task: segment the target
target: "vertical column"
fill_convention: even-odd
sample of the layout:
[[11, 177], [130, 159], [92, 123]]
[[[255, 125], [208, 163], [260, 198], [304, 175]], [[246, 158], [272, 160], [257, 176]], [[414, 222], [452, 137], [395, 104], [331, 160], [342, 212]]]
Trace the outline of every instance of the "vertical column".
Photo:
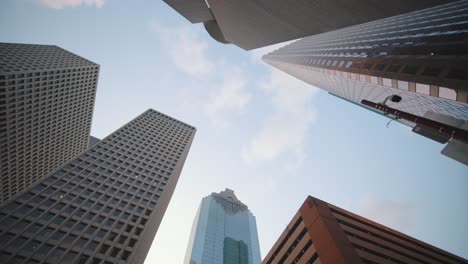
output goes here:
[[332, 263], [336, 264], [353, 263], [362, 263], [362, 261], [349, 241], [325, 202], [322, 201], [309, 196], [299, 210], [312, 241], [319, 257], [322, 263]]
[[430, 85], [430, 94], [429, 94], [430, 96], [439, 97], [439, 87], [434, 85]]

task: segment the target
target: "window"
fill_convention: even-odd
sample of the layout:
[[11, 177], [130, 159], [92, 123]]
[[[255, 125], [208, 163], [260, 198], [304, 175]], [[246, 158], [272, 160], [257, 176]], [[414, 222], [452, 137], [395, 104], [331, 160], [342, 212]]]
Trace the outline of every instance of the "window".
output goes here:
[[88, 228], [86, 232], [88, 234], [92, 236], [93, 235], [94, 235], [97, 229], [98, 228], [96, 228], [92, 226], [88, 227]]
[[398, 87], [398, 89], [404, 90], [408, 91], [409, 89], [409, 83], [405, 81], [401, 81], [399, 80], [397, 81]]
[[121, 250], [117, 248], [113, 248], [111, 252], [111, 256], [115, 258], [116, 258], [120, 251]]
[[78, 239], [76, 246], [83, 248], [86, 244], [88, 241], [88, 239], [82, 237]]
[[387, 78], [383, 78], [383, 85], [388, 87], [392, 87], [392, 80]]
[[38, 248], [41, 243], [40, 242], [36, 240], [33, 240], [29, 242], [23, 249], [23, 251], [25, 251], [31, 253], [36, 249]]
[[428, 85], [417, 83], [416, 84], [416, 91], [417, 93], [429, 95], [430, 93], [430, 86]]
[[439, 87], [439, 97], [452, 100], [456, 100], [457, 98], [457, 94], [455, 90], [443, 87]]
[[109, 246], [105, 244], [103, 244], [100, 249], [99, 252], [99, 253], [104, 254], [106, 254], [109, 248]]
[[64, 226], [68, 228], [72, 228], [76, 222], [76, 221], [72, 219], [69, 219], [65, 221]]

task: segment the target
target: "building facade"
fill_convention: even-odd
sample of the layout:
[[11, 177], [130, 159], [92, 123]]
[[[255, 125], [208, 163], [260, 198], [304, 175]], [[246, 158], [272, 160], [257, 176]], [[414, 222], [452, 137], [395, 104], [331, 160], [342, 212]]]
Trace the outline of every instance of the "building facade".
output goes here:
[[[362, 99], [377, 103], [383, 102], [390, 95], [398, 95], [403, 99], [399, 102], [388, 101], [388, 106], [420, 117], [424, 117], [457, 128], [468, 130], [468, 37], [468, 1], [463, 0], [426, 9], [304, 38], [264, 56], [263, 60], [271, 65], [308, 83], [339, 97], [363, 106]], [[418, 126], [413, 122], [404, 123], [416, 128], [413, 131], [446, 144], [451, 138], [440, 138], [437, 132]], [[468, 157], [459, 156], [447, 150], [454, 146], [464, 148], [465, 156], [468, 152], [467, 142], [452, 141], [447, 146], [443, 153], [462, 162], [468, 163]]]
[[30, 186], [36, 183], [60, 165], [83, 151], [88, 147], [91, 124], [99, 72], [99, 65], [56, 46], [0, 43], [0, 185], [0, 206], [4, 203]]
[[228, 189], [219, 193], [213, 193], [203, 199], [194, 221], [184, 262], [186, 264], [259, 264], [261, 260], [259, 246], [255, 216], [251, 213], [246, 205], [239, 201], [232, 190]]
[[195, 128], [161, 113], [150, 109], [64, 164], [26, 191], [0, 208], [0, 263], [143, 263], [162, 219], [179, 177], [195, 133]]
[[245, 50], [249, 50], [334, 30], [375, 20], [447, 3], [454, 0], [414, 0], [410, 1], [400, 0], [349, 0], [345, 1], [337, 0], [302, 1], [267, 0], [240, 0], [232, 1], [202, 0], [163, 0], [170, 6], [192, 23], [203, 22], [206, 30], [216, 40], [222, 43], [231, 43]]
[[384, 264], [391, 263], [429, 263], [433, 264], [440, 263], [468, 263], [468, 261], [462, 258], [374, 222], [313, 197], [309, 196], [305, 201], [265, 258], [261, 264], [280, 264], [284, 263], [305, 264], [332, 263], [336, 264], [345, 263], [380, 263]]

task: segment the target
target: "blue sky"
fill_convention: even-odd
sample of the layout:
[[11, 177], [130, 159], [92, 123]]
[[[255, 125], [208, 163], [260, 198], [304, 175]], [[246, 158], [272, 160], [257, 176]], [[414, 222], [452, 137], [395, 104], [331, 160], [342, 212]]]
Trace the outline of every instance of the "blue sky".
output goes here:
[[0, 41], [57, 45], [93, 61], [101, 65], [92, 131], [93, 135], [102, 138], [150, 107], [196, 126], [198, 131], [178, 185], [145, 263], [182, 263], [193, 219], [202, 197], [227, 187], [235, 190], [236, 194], [256, 215], [262, 256], [266, 254], [302, 203], [309, 194], [376, 221], [468, 259], [468, 168], [439, 154], [443, 146], [412, 133], [408, 128], [395, 122], [386, 127], [387, 119], [337, 98], [273, 69], [259, 59], [273, 47], [247, 52], [231, 45], [223, 45], [212, 40], [200, 25], [192, 25], [161, 1], [75, 0], [3, 0], [0, 4]]

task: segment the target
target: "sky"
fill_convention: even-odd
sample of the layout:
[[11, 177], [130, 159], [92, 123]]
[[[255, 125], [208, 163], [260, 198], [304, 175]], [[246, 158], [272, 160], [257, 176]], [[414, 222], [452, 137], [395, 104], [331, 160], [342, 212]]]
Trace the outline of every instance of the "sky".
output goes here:
[[443, 145], [412, 133], [410, 129], [396, 122], [387, 125], [388, 119], [337, 98], [274, 69], [260, 60], [262, 55], [280, 46], [268, 47], [247, 52], [235, 46], [220, 44], [210, 38], [201, 25], [191, 24], [160, 0], [1, 0], [0, 5], [0, 42], [43, 44], [57, 45], [99, 64], [100, 72], [91, 134], [102, 139], [150, 107], [195, 126], [197, 132], [178, 184], [150, 250], [145, 263], [183, 263], [192, 223], [203, 196], [229, 188], [234, 190], [238, 198], [247, 205], [256, 217], [262, 258], [266, 255], [307, 196], [311, 195], [468, 259], [468, 167], [440, 154]]

